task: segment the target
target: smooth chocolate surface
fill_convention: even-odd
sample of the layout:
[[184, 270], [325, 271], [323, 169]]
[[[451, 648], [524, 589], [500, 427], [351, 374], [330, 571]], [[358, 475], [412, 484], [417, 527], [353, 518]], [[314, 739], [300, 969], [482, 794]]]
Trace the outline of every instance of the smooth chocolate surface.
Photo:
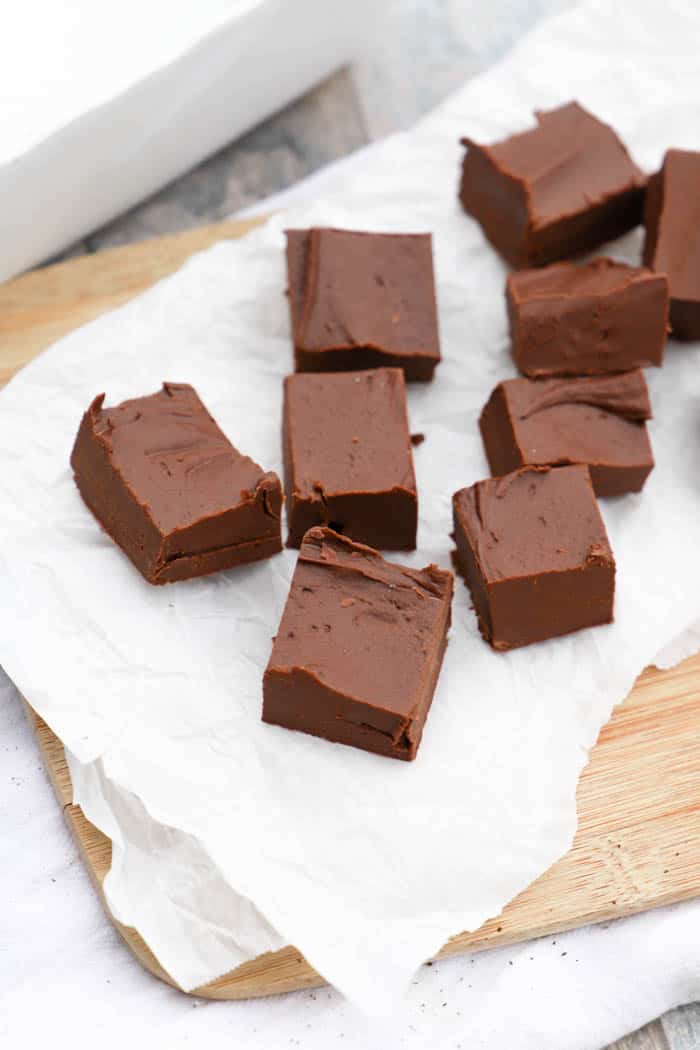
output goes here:
[[520, 371], [529, 376], [588, 375], [621, 372], [639, 367], [662, 366], [668, 326], [668, 283], [665, 276], [601, 257], [584, 264], [561, 263], [542, 268], [511, 273], [505, 283], [513, 356]]
[[667, 274], [670, 293], [670, 317], [672, 333], [675, 338], [686, 340], [700, 339], [700, 152], [673, 150], [667, 151], [661, 170], [650, 179], [645, 212], [646, 238], [644, 248], [644, 263], [653, 270]]
[[481, 145], [466, 137], [461, 141], [468, 149], [463, 163], [460, 197], [464, 209], [480, 223], [487, 238], [514, 268], [540, 265], [593, 249], [631, 229], [641, 221], [646, 177], [633, 162], [616, 132], [573, 101], [554, 110], [536, 113], [537, 127], [490, 146]]
[[588, 464], [594, 489], [598, 496], [611, 496], [641, 489], [654, 464], [645, 421], [652, 417], [647, 386], [642, 371], [636, 370], [621, 375], [543, 380], [515, 379], [502, 382], [495, 388], [481, 414], [480, 428], [492, 475], [500, 476], [527, 465]]
[[187, 384], [164, 383], [161, 391], [104, 409], [104, 394], [95, 398], [82, 419], [71, 457], [75, 480], [83, 499], [103, 527], [150, 583], [159, 584], [200, 576], [263, 558], [281, 550], [281, 484], [276, 474], [267, 472], [234, 448], [207, 411], [193, 388]]
[[403, 368], [407, 380], [430, 381], [440, 357], [431, 234], [380, 234], [324, 228], [287, 231], [288, 293], [297, 372], [345, 371], [390, 366]]
[[289, 532], [288, 546], [299, 546], [306, 531], [314, 525], [327, 525], [351, 538], [381, 549], [415, 549], [417, 522], [417, 497], [403, 373], [399, 368], [384, 368], [357, 372], [326, 374], [294, 374], [284, 379], [283, 446]]
[[496, 649], [505, 650], [562, 635], [590, 626], [612, 622], [613, 614], [615, 564], [586, 466], [527, 467], [499, 478], [489, 479], [459, 491], [453, 496], [454, 536], [457, 547], [455, 560], [470, 590], [482, 636]]
[[440, 670], [450, 624], [453, 575], [432, 565], [417, 571], [386, 561], [375, 551], [322, 528], [312, 528], [304, 538], [286, 604], [263, 681], [263, 721], [391, 757], [409, 760], [415, 758]]

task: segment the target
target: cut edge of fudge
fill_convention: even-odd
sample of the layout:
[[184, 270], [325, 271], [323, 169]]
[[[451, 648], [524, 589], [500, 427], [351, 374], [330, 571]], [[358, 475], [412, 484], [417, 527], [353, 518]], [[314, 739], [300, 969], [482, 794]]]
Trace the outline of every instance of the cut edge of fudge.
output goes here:
[[[324, 526], [370, 547], [386, 550], [415, 550], [418, 520], [418, 497], [414, 466], [403, 370], [394, 368], [342, 373], [295, 373], [284, 378], [282, 438], [288, 533], [286, 543], [288, 547], [298, 548], [308, 530], [315, 526]], [[313, 485], [302, 491], [297, 471], [299, 451], [295, 458], [295, 423], [292, 410], [292, 390], [308, 381], [324, 384], [327, 379], [331, 388], [351, 379], [367, 382], [377, 373], [389, 373], [388, 380], [399, 382], [402, 420], [405, 432], [405, 449], [408, 471], [407, 484], [389, 484], [384, 488], [331, 489], [317, 470]], [[333, 435], [329, 433], [327, 442], [332, 443]]]
[[[463, 137], [459, 142], [468, 149], [463, 161], [459, 192], [459, 199], [465, 211], [478, 222], [484, 235], [492, 246], [508, 263], [517, 268], [527, 265], [532, 261], [524, 245], [529, 226], [528, 211], [528, 197], [524, 183], [517, 177], [499, 167], [485, 146], [467, 137]], [[478, 189], [479, 179], [490, 188], [483, 192]], [[493, 195], [492, 188], [498, 186], [498, 193]]]
[[[496, 651], [504, 651], [561, 636], [589, 627], [613, 623], [615, 580], [615, 562], [593, 489], [588, 468], [581, 465], [558, 467], [526, 466], [502, 477], [483, 480], [453, 493], [454, 538], [456, 546], [454, 561], [458, 572], [469, 589], [480, 634]], [[492, 488], [496, 499], [504, 498], [513, 484], [531, 475], [533, 482], [552, 473], [576, 475], [587, 488], [598, 539], [590, 543], [583, 563], [504, 576], [493, 571], [494, 579], [487, 579], [481, 567], [483, 558], [482, 537], [489, 537], [484, 500]], [[572, 612], [571, 586], [583, 577], [590, 581], [592, 593], [586, 606], [577, 603], [576, 609], [586, 615], [564, 619], [563, 614]], [[508, 598], [513, 598], [519, 614], [514, 617], [515, 625], [506, 626]], [[548, 601], [552, 607], [552, 615], [548, 618], [545, 607]]]
[[[282, 550], [281, 531], [282, 488], [278, 476], [272, 472], [264, 472], [258, 464], [243, 455], [231, 444], [210, 415], [190, 384], [163, 383], [161, 390], [154, 394], [132, 399], [103, 411], [105, 393], [96, 396], [83, 415], [70, 458], [76, 485], [84, 502], [99, 524], [149, 583], [158, 585], [198, 577], [268, 557]], [[100, 433], [98, 427], [104, 412], [159, 396], [185, 390], [192, 392], [203, 412], [234, 455], [252, 464], [261, 473], [252, 491], [240, 490], [238, 503], [182, 527], [163, 531], [153, 518], [147, 494], [132, 491], [117, 466], [112, 462], [108, 426]], [[251, 527], [252, 534], [229, 543], [210, 543], [212, 533], [232, 527], [237, 516]]]
[[[689, 156], [693, 158], [700, 174], [700, 152], [687, 150], [670, 149], [666, 151], [660, 169], [650, 177], [646, 197], [644, 214], [645, 236], [643, 251], [643, 263], [655, 273], [661, 274], [665, 272], [663, 265], [657, 270], [656, 256], [660, 234], [660, 228], [666, 202], [665, 193], [665, 182], [667, 165]], [[691, 299], [684, 295], [674, 295], [674, 280], [672, 274], [668, 272], [670, 303], [669, 313], [670, 329], [673, 338], [679, 341], [693, 341], [700, 338], [700, 276], [697, 281], [697, 295]], [[684, 214], [688, 203], [684, 202]], [[694, 228], [694, 224], [690, 221], [690, 228]]]
[[[542, 379], [520, 378], [502, 381], [493, 390], [480, 415], [479, 426], [487, 459], [493, 476], [498, 477], [526, 466], [559, 466], [581, 464], [588, 466], [595, 493], [599, 497], [640, 491], [654, 466], [654, 458], [645, 424], [652, 416], [647, 385], [642, 370], [636, 369], [627, 373], [589, 377]], [[618, 463], [606, 458], [602, 452], [598, 459], [572, 457], [564, 454], [548, 459], [541, 458], [531, 459], [522, 442], [523, 434], [518, 429], [518, 424], [549, 408], [567, 405], [589, 406], [614, 415], [631, 424], [634, 443], [629, 462], [622, 462], [618, 451]], [[525, 392], [532, 399], [524, 415], [516, 415], [516, 407], [511, 398], [518, 400], [517, 392]]]
[[[439, 676], [450, 629], [453, 574], [434, 565], [415, 570], [387, 561], [375, 550], [363, 544], [354, 542], [324, 527], [314, 527], [308, 531], [302, 543], [296, 569], [263, 680], [262, 721], [385, 756], [410, 761], [416, 756]], [[310, 578], [302, 575], [308, 565], [335, 571], [343, 584], [336, 589], [344, 595], [337, 605], [351, 617], [353, 608], [372, 607], [372, 601], [350, 591], [355, 580], [370, 594], [373, 584], [385, 588], [390, 597], [398, 593], [414, 593], [420, 603], [433, 600], [440, 602], [434, 624], [430, 626], [430, 644], [425, 653], [415, 701], [407, 712], [402, 713], [392, 708], [389, 698], [380, 705], [324, 681], [326, 672], [292, 660], [283, 661], [278, 653], [278, 640], [284, 631], [294, 640], [296, 592], [310, 590]], [[385, 620], [378, 609], [378, 624]]]

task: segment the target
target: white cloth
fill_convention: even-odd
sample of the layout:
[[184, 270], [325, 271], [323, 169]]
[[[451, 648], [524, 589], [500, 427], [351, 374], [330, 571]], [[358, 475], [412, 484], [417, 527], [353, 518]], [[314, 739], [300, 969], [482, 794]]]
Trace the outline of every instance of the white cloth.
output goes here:
[[56, 1050], [143, 1050], [183, 1050], [194, 1047], [275, 1050], [330, 1050], [562, 1050], [596, 1050], [672, 1007], [700, 997], [700, 901], [504, 949], [446, 960], [421, 968], [409, 990], [408, 998], [389, 1026], [367, 1020], [334, 990], [326, 988], [260, 1000], [221, 1003], [187, 997], [149, 976], [129, 952], [103, 912], [61, 815], [16, 691], [0, 673], [0, 1045], [15, 1050], [50, 1046]]
[[[697, 943], [698, 915], [695, 905], [619, 924], [606, 933], [620, 939], [606, 953], [609, 969], [602, 960], [600, 942], [603, 930], [586, 931], [530, 946], [491, 953], [487, 956], [438, 964], [420, 974], [418, 987], [422, 995], [425, 981], [432, 1000], [423, 1010], [417, 1002], [406, 1007], [407, 1018], [417, 1006], [416, 1018], [406, 1022], [414, 1027], [399, 1033], [401, 1026], [395, 1024], [390, 1036], [351, 1017], [334, 993], [316, 993], [316, 1001], [325, 998], [323, 1039], [329, 1039], [332, 1014], [343, 1023], [345, 1039], [355, 1040], [356, 1046], [403, 1045], [422, 1045], [427, 1038], [432, 1045], [490, 1046], [513, 1045], [519, 1033], [524, 1047], [595, 1047], [679, 1001], [687, 1000], [698, 994], [698, 972], [692, 968], [691, 945]], [[312, 1028], [299, 1034], [283, 1025], [284, 1012], [273, 1004], [248, 1004], [220, 1009], [237, 1010], [236, 1018], [246, 1017], [249, 1010], [271, 1008], [255, 1026], [265, 1031], [265, 1045], [273, 1045], [284, 1032], [288, 1041], [299, 1038], [302, 1046], [313, 1046]], [[607, 993], [616, 975], [645, 994], [621, 1005], [625, 1014], [616, 1013]], [[590, 969], [576, 969], [574, 980], [560, 968], [572, 954], [581, 963], [588, 957]], [[125, 1023], [115, 1023], [107, 1039], [119, 1032], [124, 1040], [129, 1033]], [[592, 1014], [591, 1003], [605, 1000], [605, 1017]], [[442, 999], [443, 987], [461, 1004], [450, 1013], [448, 998]], [[647, 959], [637, 948], [641, 936], [647, 948], [654, 946]], [[468, 966], [484, 972], [478, 982], [469, 976]], [[537, 993], [550, 997], [555, 988], [554, 1003], [547, 1002], [546, 1011]], [[664, 958], [666, 980], [659, 979], [658, 958]], [[462, 999], [465, 984], [476, 993], [470, 1000]], [[547, 944], [567, 955], [546, 956]], [[638, 969], [636, 982], [630, 972], [630, 955]], [[311, 996], [297, 996], [280, 1002], [303, 1001]], [[567, 1012], [551, 1012], [556, 1002], [557, 1008], [566, 1004]], [[555, 1026], [566, 1016], [566, 1032]], [[528, 972], [523, 961], [535, 963], [537, 968]], [[591, 999], [581, 994], [581, 987], [589, 987]], [[14, 1012], [7, 1011], [7, 1024], [13, 1024]], [[677, 965], [667, 966], [671, 950]], [[211, 1035], [201, 1026], [198, 1038]], [[523, 1013], [526, 997], [528, 1013]]]

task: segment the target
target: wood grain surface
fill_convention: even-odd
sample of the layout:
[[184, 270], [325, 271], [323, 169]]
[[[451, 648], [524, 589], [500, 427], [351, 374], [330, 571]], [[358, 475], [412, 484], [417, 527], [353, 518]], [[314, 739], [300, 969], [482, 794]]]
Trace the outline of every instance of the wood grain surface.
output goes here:
[[[456, 934], [444, 947], [440, 955], [477, 950], [617, 917], [700, 894], [697, 846], [700, 835], [700, 774], [696, 744], [700, 718], [700, 655], [667, 672], [647, 669], [601, 734], [578, 786], [579, 827], [571, 851], [477, 932]], [[224, 223], [194, 231], [74, 259], [23, 276], [0, 287], [0, 344], [2, 348], [2, 382], [58, 337], [113, 306], [118, 305], [173, 270], [193, 252], [221, 239], [239, 236], [253, 224]], [[290, 947], [257, 958], [196, 992], [208, 998], [243, 998], [317, 985], [323, 982], [295, 948]], [[110, 864], [111, 844], [72, 803], [71, 786], [62, 746], [47, 726], [34, 714], [37, 737], [60, 802], [98, 891]], [[165, 981], [171, 980], [137, 933], [115, 924], [142, 964]]]
[[218, 223], [147, 241], [88, 254], [24, 274], [0, 286], [0, 386], [4, 385], [20, 368], [62, 336], [108, 310], [115, 308], [178, 268], [191, 255], [221, 240], [239, 237], [263, 221], [259, 219]]

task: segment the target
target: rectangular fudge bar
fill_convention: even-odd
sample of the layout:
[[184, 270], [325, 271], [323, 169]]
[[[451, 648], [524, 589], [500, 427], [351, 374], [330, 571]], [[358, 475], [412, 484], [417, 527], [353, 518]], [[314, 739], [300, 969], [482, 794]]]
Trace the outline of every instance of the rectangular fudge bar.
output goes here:
[[646, 177], [634, 163], [615, 131], [574, 102], [549, 111], [536, 113], [537, 127], [487, 147], [465, 137], [462, 142], [468, 149], [463, 163], [460, 197], [464, 209], [479, 222], [488, 240], [514, 268], [540, 265], [593, 249], [633, 228], [641, 221]]
[[591, 375], [626, 371], [635, 368], [662, 365], [668, 327], [668, 283], [665, 275], [615, 262], [606, 258], [599, 258], [584, 264], [562, 263], [543, 268], [510, 273], [505, 284], [513, 356], [519, 371], [530, 376]]
[[263, 721], [404, 761], [415, 758], [440, 671], [450, 624], [453, 575], [432, 565], [417, 571], [384, 560], [378, 552], [318, 526], [306, 533], [263, 682]]
[[586, 466], [555, 467], [527, 467], [500, 478], [485, 480], [458, 491], [453, 497], [455, 561], [471, 592], [481, 634], [496, 650], [506, 650], [565, 634], [586, 627], [608, 623], [613, 619], [615, 564]]
[[680, 340], [700, 339], [700, 152], [674, 150], [667, 151], [661, 170], [650, 179], [645, 211], [646, 235], [644, 249], [644, 261], [652, 270], [667, 274], [670, 293], [670, 322], [673, 336]]
[[376, 548], [414, 550], [417, 525], [417, 497], [403, 373], [400, 369], [387, 368], [355, 372], [328, 374], [294, 374], [284, 379], [283, 447], [289, 532], [288, 545], [298, 547], [306, 531], [314, 525], [330, 525], [334, 530]]
[[150, 584], [161, 584], [203, 575], [270, 556], [281, 550], [281, 484], [276, 474], [264, 472], [254, 461], [238, 452], [215, 423], [191, 385], [164, 383], [161, 391], [104, 409], [104, 394], [95, 398], [82, 419], [71, 458], [76, 483], [83, 499], [108, 534], [119, 545]]
[[610, 496], [641, 490], [654, 462], [645, 421], [652, 417], [646, 382], [641, 371], [637, 370], [619, 375], [545, 380], [515, 379], [502, 382], [495, 388], [481, 414], [480, 428], [492, 475], [500, 476], [527, 465], [587, 464], [594, 489], [598, 496]]
[[440, 355], [431, 234], [383, 234], [322, 228], [286, 231], [289, 306], [297, 372], [347, 371], [385, 366], [403, 367], [406, 381], [430, 381]]

